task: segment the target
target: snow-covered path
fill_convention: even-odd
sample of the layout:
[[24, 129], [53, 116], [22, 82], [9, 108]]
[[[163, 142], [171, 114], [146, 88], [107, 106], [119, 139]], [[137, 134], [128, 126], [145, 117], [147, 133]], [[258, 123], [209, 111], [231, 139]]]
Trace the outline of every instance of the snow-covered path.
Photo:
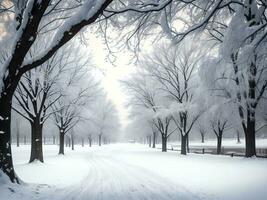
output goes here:
[[[211, 200], [249, 200], [254, 199], [261, 200], [265, 200], [267, 195], [267, 159], [261, 159], [232, 158], [224, 156], [198, 155], [191, 154], [187, 156], [178, 155], [177, 152], [171, 152], [163, 153], [156, 149], [150, 149], [146, 146], [135, 144], [118, 144], [99, 147], [95, 146], [91, 148], [77, 146], [75, 151], [66, 148], [66, 156], [57, 156], [57, 146], [47, 145], [44, 146], [45, 158], [45, 163], [38, 163], [28, 164], [29, 146], [23, 146], [18, 148], [13, 147], [16, 170], [19, 176], [26, 182], [31, 184], [19, 188], [14, 188], [15, 192], [6, 193], [5, 199], [12, 199], [69, 200], [151, 200], [196, 200], [200, 199]], [[7, 191], [11, 190], [7, 186]], [[0, 193], [5, 192], [0, 189]]]
[[[69, 187], [66, 191], [66, 188], [61, 191], [58, 191], [58, 195], [56, 199], [84, 199], [84, 200], [89, 198], [93, 200], [116, 200], [120, 199], [135, 200], [151, 199], [158, 200], [199, 199], [197, 196], [181, 187], [179, 187], [167, 179], [142, 167], [137, 166], [130, 164], [121, 158], [121, 154], [128, 154], [124, 149], [116, 149], [108, 150], [104, 148], [87, 154], [85, 158], [88, 162], [88, 167], [90, 168], [89, 173], [80, 184]], [[125, 153], [121, 153], [122, 150]]]

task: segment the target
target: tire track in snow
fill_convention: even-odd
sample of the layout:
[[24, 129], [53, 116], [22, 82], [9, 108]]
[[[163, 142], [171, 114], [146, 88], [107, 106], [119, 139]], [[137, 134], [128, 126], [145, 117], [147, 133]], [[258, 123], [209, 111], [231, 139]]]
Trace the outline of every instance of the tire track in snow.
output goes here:
[[90, 172], [80, 184], [60, 190], [56, 191], [56, 195], [53, 195], [53, 199], [62, 200], [72, 200], [76, 199], [83, 200], [160, 200], [196, 200], [201, 199], [196, 195], [188, 191], [182, 187], [174, 184], [168, 180], [155, 173], [141, 167], [131, 165], [124, 161], [120, 160], [113, 156], [115, 152], [107, 152], [101, 149], [101, 150], [90, 152], [83, 157], [88, 161], [88, 167], [90, 168]]

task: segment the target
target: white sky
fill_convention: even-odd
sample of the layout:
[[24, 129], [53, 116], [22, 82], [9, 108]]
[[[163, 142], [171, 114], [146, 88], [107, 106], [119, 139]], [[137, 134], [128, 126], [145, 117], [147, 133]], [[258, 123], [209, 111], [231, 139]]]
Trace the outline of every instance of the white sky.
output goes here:
[[116, 105], [122, 126], [123, 128], [127, 124], [127, 120], [128, 112], [125, 106], [126, 102], [126, 94], [124, 93], [119, 80], [124, 79], [133, 71], [133, 64], [131, 64], [130, 57], [131, 57], [129, 53], [124, 53], [116, 54], [117, 57], [115, 62], [113, 65], [107, 58], [108, 52], [106, 49], [105, 45], [101, 43], [101, 39], [91, 35], [89, 38], [89, 45], [92, 44], [92, 45], [88, 47], [92, 52], [92, 61], [94, 65], [95, 65], [103, 71], [102, 77], [102, 83], [104, 88], [107, 92], [108, 98]]
[[108, 97], [114, 102], [117, 107], [121, 121], [122, 125], [126, 125], [127, 121], [127, 117], [128, 113], [126, 108], [125, 107], [126, 100], [126, 96], [123, 92], [123, 88], [121, 86], [119, 82], [119, 80], [126, 76], [130, 73], [130, 70], [128, 66], [120, 66], [116, 67], [112, 66], [106, 66], [109, 67], [106, 72], [105, 76], [102, 81], [103, 85], [106, 90], [108, 94]]

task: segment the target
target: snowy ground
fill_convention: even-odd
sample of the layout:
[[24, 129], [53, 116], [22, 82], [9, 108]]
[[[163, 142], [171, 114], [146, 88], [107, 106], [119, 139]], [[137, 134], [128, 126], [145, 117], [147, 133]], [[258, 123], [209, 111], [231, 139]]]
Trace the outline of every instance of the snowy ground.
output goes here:
[[19, 187], [14, 185], [1, 183], [1, 175], [0, 178], [0, 198], [5, 200], [14, 199], [26, 200], [30, 199], [53, 200], [70, 200], [74, 199], [89, 200], [166, 200], [190, 200], [201, 199], [214, 200], [218, 199], [241, 200], [266, 200], [267, 194], [267, 159], [251, 158], [253, 159], [241, 158], [232, 158], [224, 156], [190, 154], [187, 156], [182, 156], [175, 152], [162, 153], [157, 149], [150, 149], [145, 146], [137, 144], [118, 144], [99, 147], [95, 146], [91, 148], [77, 146], [75, 152], [66, 148], [66, 156], [57, 156], [58, 146], [44, 145], [45, 163], [36, 163], [28, 164], [29, 154], [29, 146], [13, 147], [15, 166], [18, 176], [28, 184]]

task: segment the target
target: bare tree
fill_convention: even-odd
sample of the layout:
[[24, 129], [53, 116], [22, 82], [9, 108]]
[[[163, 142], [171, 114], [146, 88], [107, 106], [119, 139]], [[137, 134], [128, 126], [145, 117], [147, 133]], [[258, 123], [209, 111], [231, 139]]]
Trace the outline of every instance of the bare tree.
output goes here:
[[54, 116], [56, 124], [59, 130], [59, 154], [64, 154], [64, 140], [65, 134], [67, 134], [80, 120], [79, 114], [74, 111], [76, 110], [72, 108], [72, 103], [70, 103], [67, 105], [65, 104], [61, 101], [60, 101], [53, 107], [54, 109]]
[[206, 131], [205, 127], [203, 125], [199, 124], [198, 128], [199, 126], [199, 130], [201, 137], [201, 143], [205, 143], [205, 139]]
[[221, 154], [222, 140], [223, 134], [225, 130], [227, 127], [228, 120], [226, 119], [218, 118], [216, 119], [212, 119], [211, 122], [211, 126], [215, 135], [216, 135], [217, 139], [217, 154]]
[[77, 89], [77, 88], [74, 90], [80, 90], [77, 94], [76, 96], [72, 97], [64, 96], [64, 99], [59, 99], [53, 106], [53, 113], [56, 125], [58, 127], [59, 131], [59, 154], [64, 154], [64, 138], [67, 133], [72, 129], [71, 138], [73, 144], [73, 135], [74, 133], [73, 128], [82, 120], [84, 120], [82, 110], [92, 99], [94, 97], [97, 95], [97, 87], [98, 83], [95, 83], [91, 82], [89, 86], [83, 89], [84, 88]]
[[[147, 72], [141, 71], [131, 80], [125, 81], [122, 82], [128, 90], [130, 95], [131, 95], [131, 99], [129, 103], [133, 108], [133, 115], [145, 116], [146, 119], [152, 127], [155, 127], [161, 135], [162, 145], [162, 151], [165, 152], [167, 151], [167, 139], [173, 132], [169, 133], [169, 127], [171, 120], [171, 116], [161, 116], [157, 115], [160, 110], [161, 105], [156, 103], [156, 98], [160, 97], [159, 93], [156, 92], [155, 88], [153, 88], [153, 80], [151, 80], [151, 77], [147, 76]], [[147, 116], [146, 112], [150, 113]]]
[[197, 120], [202, 113], [196, 109], [190, 109], [190, 104], [194, 105], [195, 101], [194, 91], [196, 87], [194, 84], [195, 80], [195, 76], [200, 56], [196, 49], [197, 47], [192, 44], [187, 43], [176, 47], [162, 47], [162, 52], [155, 52], [154, 56], [150, 57], [144, 62], [144, 66], [152, 77], [156, 79], [160, 83], [159, 90], [162, 90], [167, 97], [178, 106], [172, 107], [173, 111], [172, 118], [181, 134], [181, 153], [186, 155], [186, 146], [189, 142], [188, 137], [190, 132]]
[[61, 97], [61, 88], [59, 84], [62, 79], [66, 70], [71, 70], [69, 65], [74, 61], [69, 58], [70, 57], [69, 53], [65, 51], [61, 51], [57, 54], [54, 54], [53, 58], [42, 65], [44, 65], [27, 72], [23, 75], [21, 80], [14, 95], [15, 99], [12, 109], [14, 110], [23, 117], [30, 122], [31, 126], [31, 154], [29, 163], [35, 160], [44, 161], [43, 158], [42, 144], [43, 136], [43, 126], [45, 122], [53, 113], [51, 108]]

